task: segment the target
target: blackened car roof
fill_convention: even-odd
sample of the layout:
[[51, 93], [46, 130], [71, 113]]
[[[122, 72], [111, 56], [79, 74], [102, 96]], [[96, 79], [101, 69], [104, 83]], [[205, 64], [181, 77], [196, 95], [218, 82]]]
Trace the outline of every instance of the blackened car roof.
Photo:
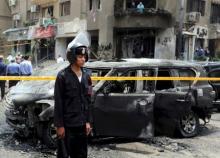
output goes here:
[[156, 59], [155, 59], [141, 58], [131, 58], [127, 59], [116, 60], [102, 61], [95, 61], [87, 62], [85, 66], [85, 67], [90, 68], [118, 68], [135, 67], [188, 67], [201, 68], [201, 65], [199, 64], [185, 61], [177, 60]]

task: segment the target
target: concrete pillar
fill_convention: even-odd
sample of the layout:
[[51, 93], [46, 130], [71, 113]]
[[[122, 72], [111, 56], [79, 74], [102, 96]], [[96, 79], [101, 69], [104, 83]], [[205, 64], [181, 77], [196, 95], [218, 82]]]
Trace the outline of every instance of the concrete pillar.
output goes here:
[[208, 39], [204, 39], [204, 50], [207, 46], [208, 48]]
[[185, 43], [185, 47], [189, 49], [185, 49], [185, 53], [188, 53], [188, 58], [185, 58], [185, 60], [193, 61], [194, 57], [195, 48], [195, 44], [196, 36], [194, 35], [189, 35], [187, 38], [187, 42]]
[[105, 21], [99, 20], [103, 22], [102, 23], [100, 26], [99, 35], [99, 44], [102, 45], [100, 44], [106, 45], [110, 43], [113, 44], [113, 26], [112, 21], [113, 17], [109, 16], [105, 16], [107, 17], [103, 20]]
[[175, 59], [176, 42], [176, 36], [174, 32], [174, 28], [168, 28], [164, 30], [158, 32], [158, 36], [156, 37], [155, 46], [155, 58], [160, 59]]
[[59, 57], [57, 56], [60, 55], [65, 59], [66, 59], [66, 46], [67, 48], [66, 43], [66, 38], [58, 38], [56, 39], [55, 50], [55, 58]]
[[[102, 9], [100, 10], [99, 17], [99, 25], [98, 23], [99, 29], [99, 45], [107, 45], [111, 44], [113, 47], [113, 36], [114, 16], [114, 1], [109, 1], [101, 0]], [[107, 54], [108, 58], [111, 58], [113, 55], [113, 49], [106, 52], [104, 54], [108, 53]], [[106, 56], [105, 54], [104, 56]]]

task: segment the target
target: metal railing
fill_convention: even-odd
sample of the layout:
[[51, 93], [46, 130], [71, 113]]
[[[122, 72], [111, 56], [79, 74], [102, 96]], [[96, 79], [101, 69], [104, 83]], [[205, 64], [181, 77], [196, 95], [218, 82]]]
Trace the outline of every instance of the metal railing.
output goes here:
[[165, 10], [153, 8], [147, 8], [143, 9], [133, 8], [128, 8], [124, 10], [123, 9], [119, 10], [115, 10], [114, 14], [116, 15], [114, 16], [121, 16], [132, 15], [136, 16], [145, 15], [166, 15], [170, 16], [171, 14], [171, 13]]

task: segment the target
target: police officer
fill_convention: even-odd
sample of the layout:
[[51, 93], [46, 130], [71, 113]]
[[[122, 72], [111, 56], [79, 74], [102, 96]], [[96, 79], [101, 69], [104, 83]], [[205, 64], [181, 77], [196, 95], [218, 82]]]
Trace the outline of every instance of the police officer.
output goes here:
[[[0, 76], [5, 76], [6, 74], [6, 67], [7, 67], [4, 63], [3, 58], [4, 60], [3, 56], [0, 56]], [[5, 85], [6, 81], [5, 80], [1, 80], [3, 81], [0, 81], [1, 95], [1, 99], [3, 99], [5, 92]]]
[[[90, 77], [86, 71], [83, 67], [84, 64], [88, 59], [87, 47], [79, 43], [77, 43], [70, 46], [67, 50], [67, 58], [70, 64], [69, 66], [59, 72], [56, 79], [55, 86], [54, 97], [55, 95], [55, 103], [54, 120], [57, 130], [58, 142], [63, 139], [66, 149], [67, 153], [66, 157], [70, 156], [72, 158], [87, 158], [87, 137], [91, 131], [91, 128], [89, 118], [89, 111], [90, 95], [91, 81]], [[62, 146], [58, 145], [58, 157], [64, 157], [63, 150]]]

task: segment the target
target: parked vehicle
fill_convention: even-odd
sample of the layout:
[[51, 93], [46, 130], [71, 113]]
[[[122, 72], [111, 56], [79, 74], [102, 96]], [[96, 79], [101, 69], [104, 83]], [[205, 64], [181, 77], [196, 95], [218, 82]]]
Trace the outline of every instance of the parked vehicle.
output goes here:
[[[208, 77], [215, 77], [220, 78], [220, 62], [209, 62], [207, 63], [202, 63], [203, 66], [206, 70], [207, 71]], [[209, 81], [209, 82], [213, 87], [214, 91], [215, 90], [216, 94], [215, 101], [214, 99], [213, 104], [214, 108], [218, 108], [217, 109], [220, 113], [220, 81]]]
[[[212, 103], [215, 98], [215, 93], [211, 85], [206, 81], [172, 81], [128, 80], [118, 81], [94, 81], [91, 110], [93, 131], [93, 136], [116, 137], [143, 138], [153, 137], [155, 133], [160, 133], [169, 135], [178, 134], [185, 138], [196, 136], [199, 131], [199, 118], [206, 122], [211, 116]], [[56, 132], [53, 123], [54, 100], [53, 99], [54, 81], [22, 81], [11, 89], [4, 100], [4, 104], [8, 110], [5, 111], [7, 123], [19, 132], [26, 136], [32, 133], [37, 133], [39, 137], [49, 146], [55, 145]], [[136, 77], [205, 77], [206, 73], [202, 65], [179, 61], [149, 59], [124, 59], [119, 61], [98, 61], [88, 62], [85, 67], [94, 76], [114, 76], [127, 77], [129, 76]], [[36, 75], [55, 75], [69, 63], [65, 63], [53, 65], [40, 71]]]

